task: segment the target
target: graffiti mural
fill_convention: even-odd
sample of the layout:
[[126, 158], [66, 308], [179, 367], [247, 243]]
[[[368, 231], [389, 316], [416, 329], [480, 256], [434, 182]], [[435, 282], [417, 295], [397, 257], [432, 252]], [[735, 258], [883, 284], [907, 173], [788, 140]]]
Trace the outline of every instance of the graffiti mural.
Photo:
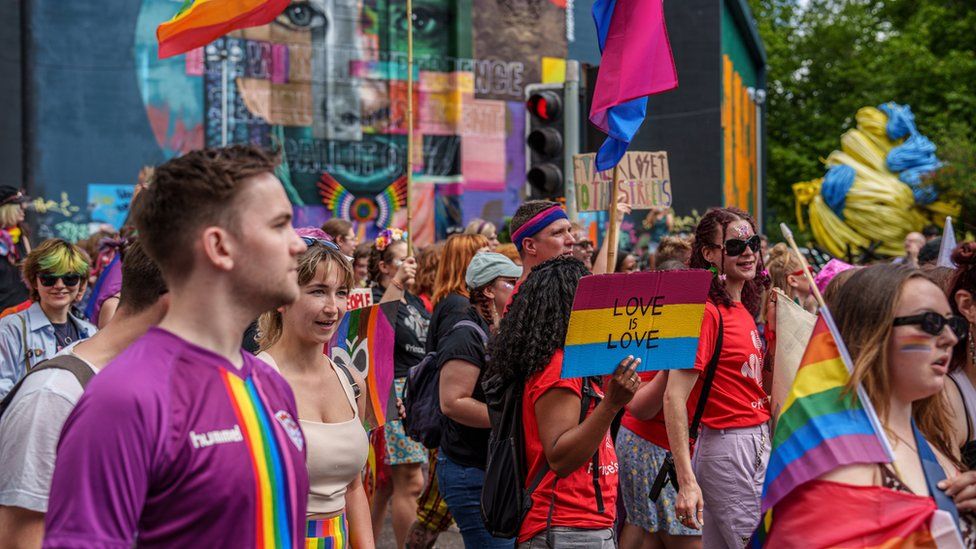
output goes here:
[[733, 62], [728, 55], [723, 55], [723, 90], [722, 119], [724, 154], [724, 191], [725, 205], [737, 207], [755, 214], [757, 202], [757, 146], [756, 137], [757, 113], [756, 104], [750, 96], [741, 76], [735, 69]]
[[[156, 56], [155, 27], [180, 7], [174, 0], [143, 0], [136, 31], [136, 67], [142, 98], [156, 141], [167, 157], [204, 145], [251, 143], [280, 149], [284, 162], [278, 174], [303, 221], [340, 215], [354, 221], [361, 236], [369, 237], [386, 225], [404, 226], [407, 141], [406, 5], [388, 0], [296, 0], [270, 25], [238, 31], [186, 55], [160, 60]], [[524, 184], [524, 86], [542, 79], [542, 57], [566, 57], [566, 3], [520, 0], [414, 0], [414, 233], [419, 243], [430, 242], [471, 218], [482, 217], [499, 223], [518, 206]]]

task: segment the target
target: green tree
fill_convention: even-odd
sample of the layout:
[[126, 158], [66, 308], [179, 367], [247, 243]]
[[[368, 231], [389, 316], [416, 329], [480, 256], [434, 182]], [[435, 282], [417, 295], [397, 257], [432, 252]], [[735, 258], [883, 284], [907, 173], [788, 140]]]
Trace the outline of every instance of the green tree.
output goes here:
[[[792, 183], [821, 177], [825, 171], [819, 160], [840, 146], [839, 139], [844, 130], [854, 126], [853, 116], [860, 107], [892, 101], [912, 106], [918, 128], [952, 157], [957, 172], [951, 183], [937, 183], [942, 189], [965, 180], [973, 187], [972, 162], [958, 162], [976, 153], [971, 148], [976, 139], [976, 11], [968, 0], [750, 0], [768, 55], [768, 86], [767, 135], [769, 150], [767, 192], [771, 221], [795, 222]], [[976, 208], [967, 208], [964, 221], [976, 226]]]

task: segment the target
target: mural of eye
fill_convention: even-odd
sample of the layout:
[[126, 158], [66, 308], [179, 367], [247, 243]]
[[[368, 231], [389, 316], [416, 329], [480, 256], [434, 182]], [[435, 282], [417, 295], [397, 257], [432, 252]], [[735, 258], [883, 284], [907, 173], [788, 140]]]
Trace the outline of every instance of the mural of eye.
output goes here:
[[292, 30], [315, 30], [324, 27], [327, 23], [325, 14], [320, 10], [307, 1], [301, 0], [290, 4], [274, 22]]
[[442, 18], [444, 13], [425, 7], [419, 7], [414, 9], [414, 30], [423, 35], [431, 35], [437, 33], [440, 29], [443, 23]]

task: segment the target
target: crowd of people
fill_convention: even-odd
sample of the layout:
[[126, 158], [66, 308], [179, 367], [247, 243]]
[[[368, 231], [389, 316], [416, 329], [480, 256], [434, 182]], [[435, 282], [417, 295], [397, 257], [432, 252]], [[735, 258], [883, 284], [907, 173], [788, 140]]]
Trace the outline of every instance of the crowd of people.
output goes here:
[[[0, 547], [375, 547], [389, 513], [396, 547], [429, 548], [455, 523], [467, 547], [717, 548], [746, 546], [756, 531], [772, 441], [770, 383], [775, 366], [775, 299], [790, 299], [814, 315], [820, 307], [814, 286], [821, 289], [854, 365], [846, 392], [863, 387], [893, 445], [893, 463], [845, 465], [802, 485], [775, 507], [778, 525], [824, 520], [831, 507], [859, 509], [864, 519], [829, 539], [832, 546], [870, 537], [885, 520], [884, 501], [924, 502], [930, 512], [943, 497], [953, 502], [965, 542], [973, 547], [976, 504], [976, 291], [976, 242], [961, 243], [952, 254], [956, 267], [919, 266], [922, 235], [908, 235], [905, 259], [860, 267], [834, 261], [813, 273], [784, 243], [769, 247], [749, 213], [733, 208], [711, 208], [691, 234], [670, 235], [673, 224], [668, 210], [651, 212], [652, 244], [640, 252], [619, 251], [614, 269], [607, 269], [609, 250], [572, 223], [559, 203], [537, 200], [524, 202], [510, 220], [505, 244], [494, 224], [479, 219], [445, 240], [412, 253], [408, 233], [387, 228], [373, 241], [360, 243], [352, 223], [336, 218], [319, 227], [292, 227], [292, 208], [274, 172], [277, 158], [256, 147], [234, 146], [188, 153], [158, 166], [140, 187], [121, 235], [104, 234], [85, 247], [51, 238], [32, 248], [23, 225], [26, 196], [14, 187], [0, 187], [0, 306]], [[642, 371], [639, 358], [605, 366], [612, 376], [562, 379], [563, 348], [578, 282], [586, 275], [643, 270], [703, 269], [713, 273], [693, 369]], [[329, 350], [354, 290], [369, 287], [374, 304], [396, 303], [392, 377], [400, 398], [415, 367], [435, 368], [438, 430], [417, 440], [405, 409], [372, 432], [366, 430], [370, 384], [360, 373], [331, 361]], [[495, 454], [498, 410], [492, 387], [515, 387], [516, 454], [517, 493], [498, 494]], [[501, 528], [484, 514], [486, 492], [519, 510], [514, 529]], [[807, 547], [789, 527], [772, 527], [766, 547]], [[671, 466], [674, 482], [655, 482]]]

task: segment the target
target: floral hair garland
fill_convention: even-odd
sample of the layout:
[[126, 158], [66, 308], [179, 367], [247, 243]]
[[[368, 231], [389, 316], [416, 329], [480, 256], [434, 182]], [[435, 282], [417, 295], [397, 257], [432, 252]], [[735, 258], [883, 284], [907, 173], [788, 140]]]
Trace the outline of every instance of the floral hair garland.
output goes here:
[[409, 237], [407, 232], [397, 228], [388, 228], [379, 233], [375, 240], [375, 246], [378, 251], [383, 251], [392, 243], [400, 241], [404, 241]]

